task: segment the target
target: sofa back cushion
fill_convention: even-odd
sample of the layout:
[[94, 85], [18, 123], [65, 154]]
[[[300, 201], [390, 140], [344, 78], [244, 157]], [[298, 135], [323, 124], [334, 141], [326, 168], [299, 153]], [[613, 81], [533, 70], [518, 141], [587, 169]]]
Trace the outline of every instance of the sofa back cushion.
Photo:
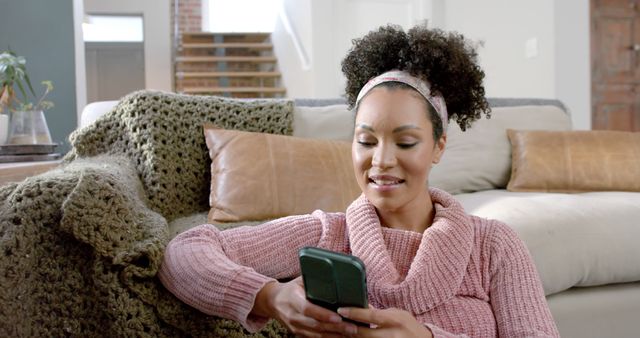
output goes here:
[[564, 192], [570, 193], [593, 191], [640, 191], [640, 133], [617, 131], [532, 131], [508, 130], [508, 135], [512, 145], [512, 173], [507, 189], [513, 191]]
[[353, 111], [349, 111], [346, 104], [335, 104], [337, 105], [319, 106], [315, 107], [307, 106], [295, 106], [293, 116], [293, 136], [305, 138], [325, 139], [346, 141], [351, 142], [354, 134], [355, 122], [355, 115]]
[[463, 133], [456, 123], [451, 122], [448, 129], [446, 149], [441, 161], [433, 167], [429, 179], [430, 186], [437, 187], [454, 194], [493, 189], [505, 189], [509, 180], [511, 169], [511, 148], [506, 129], [536, 130], [571, 130], [571, 117], [562, 109], [555, 105], [530, 105], [528, 106], [509, 106], [492, 108], [491, 119], [484, 118], [477, 121]]

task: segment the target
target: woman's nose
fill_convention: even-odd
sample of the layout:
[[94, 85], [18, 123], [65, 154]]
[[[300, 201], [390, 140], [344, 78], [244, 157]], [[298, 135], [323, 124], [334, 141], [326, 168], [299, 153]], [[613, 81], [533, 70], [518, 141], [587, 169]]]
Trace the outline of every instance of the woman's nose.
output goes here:
[[395, 153], [392, 147], [380, 144], [375, 150], [373, 155], [372, 164], [373, 167], [383, 168], [388, 168], [392, 167], [396, 165], [396, 158]]

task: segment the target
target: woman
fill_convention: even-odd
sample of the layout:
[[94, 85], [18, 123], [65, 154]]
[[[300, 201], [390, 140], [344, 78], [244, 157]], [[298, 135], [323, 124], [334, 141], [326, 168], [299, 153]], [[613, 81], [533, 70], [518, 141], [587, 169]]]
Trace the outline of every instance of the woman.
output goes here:
[[[463, 130], [489, 110], [482, 85], [484, 74], [477, 65], [475, 52], [461, 36], [417, 26], [406, 33], [397, 27], [387, 25], [354, 42], [354, 46], [343, 62], [343, 71], [347, 78], [347, 98], [357, 113], [352, 150], [354, 170], [363, 194], [343, 213], [315, 212], [309, 215], [287, 217], [254, 227], [244, 227], [222, 232], [212, 225], [203, 225], [179, 235], [168, 245], [159, 277], [164, 285], [180, 299], [203, 312], [236, 320], [252, 331], [258, 330], [270, 318], [276, 318], [297, 335], [312, 337], [356, 336], [361, 337], [533, 337], [557, 337], [558, 333], [546, 303], [540, 281], [528, 252], [513, 230], [499, 222], [468, 215], [452, 196], [427, 184], [431, 166], [438, 163], [445, 149], [447, 123], [453, 117]], [[316, 246], [357, 256], [366, 264], [370, 309], [339, 308], [340, 315], [306, 301], [300, 277], [284, 284], [275, 280], [299, 276], [298, 249], [305, 246]], [[372, 324], [370, 328], [358, 327], [344, 320], [340, 316]]]

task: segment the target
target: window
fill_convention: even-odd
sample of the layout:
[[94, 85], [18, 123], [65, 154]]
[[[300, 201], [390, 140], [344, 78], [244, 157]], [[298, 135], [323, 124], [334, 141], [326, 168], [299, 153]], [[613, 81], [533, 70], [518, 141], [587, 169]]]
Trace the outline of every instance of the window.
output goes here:
[[142, 16], [127, 16], [105, 15], [85, 15], [85, 19], [82, 25], [83, 29], [84, 42], [143, 42], [143, 20]]
[[277, 16], [281, 6], [281, 0], [202, 0], [203, 11], [202, 22], [203, 31], [214, 32], [273, 32]]

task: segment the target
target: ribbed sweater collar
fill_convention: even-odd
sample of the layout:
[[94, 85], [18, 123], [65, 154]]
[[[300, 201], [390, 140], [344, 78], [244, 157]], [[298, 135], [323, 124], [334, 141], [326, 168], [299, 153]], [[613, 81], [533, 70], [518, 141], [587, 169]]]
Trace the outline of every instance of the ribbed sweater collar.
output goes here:
[[389, 307], [403, 308], [417, 314], [426, 312], [453, 297], [460, 288], [467, 269], [474, 241], [472, 225], [462, 206], [449, 194], [439, 189], [431, 188], [429, 190], [435, 209], [434, 223], [423, 233], [421, 242], [405, 278], [398, 272], [384, 241], [383, 230], [374, 206], [362, 195], [349, 206], [346, 216], [351, 252], [365, 263], [367, 273], [368, 287], [371, 300]]

